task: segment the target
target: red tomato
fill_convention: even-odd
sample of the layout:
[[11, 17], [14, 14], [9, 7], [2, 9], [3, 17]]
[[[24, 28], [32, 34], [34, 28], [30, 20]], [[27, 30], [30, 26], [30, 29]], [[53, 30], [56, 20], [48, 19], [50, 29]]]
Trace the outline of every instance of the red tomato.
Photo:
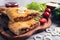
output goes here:
[[51, 12], [51, 9], [50, 8], [46, 8], [45, 12]]
[[44, 17], [49, 18], [50, 17], [50, 13], [48, 12], [44, 12], [43, 15]]
[[47, 19], [43, 18], [41, 18], [40, 20], [40, 24], [41, 23], [43, 24], [47, 22]]

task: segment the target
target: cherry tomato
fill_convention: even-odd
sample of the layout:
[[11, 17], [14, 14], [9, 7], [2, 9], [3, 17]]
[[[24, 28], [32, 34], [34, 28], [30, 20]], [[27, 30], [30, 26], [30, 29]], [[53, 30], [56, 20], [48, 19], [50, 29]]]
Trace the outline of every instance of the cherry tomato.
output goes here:
[[51, 9], [50, 8], [46, 8], [45, 12], [51, 12]]
[[40, 21], [41, 24], [43, 24], [47, 22], [47, 19], [43, 18], [41, 18]]
[[8, 2], [4, 5], [7, 7], [18, 7], [18, 4], [15, 2]]
[[44, 17], [49, 18], [50, 17], [50, 13], [48, 12], [44, 12], [43, 15]]

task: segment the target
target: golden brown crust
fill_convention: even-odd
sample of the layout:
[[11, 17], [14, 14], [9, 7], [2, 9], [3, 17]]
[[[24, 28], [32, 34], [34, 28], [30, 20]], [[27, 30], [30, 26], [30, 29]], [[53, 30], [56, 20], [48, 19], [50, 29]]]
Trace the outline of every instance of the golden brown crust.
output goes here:
[[[23, 19], [27, 17], [27, 15], [34, 14], [33, 16], [35, 17], [35, 13], [36, 14], [39, 14], [39, 12], [32, 10], [19, 10], [19, 8], [8, 8], [7, 10], [7, 14], [10, 19], [10, 20], [15, 21], [13, 20], [17, 21], [16, 20], [19, 21], [21, 16], [22, 18], [23, 16]], [[31, 20], [33, 18], [32, 16]], [[36, 15], [37, 16], [39, 15]], [[17, 19], [17, 18], [18, 18], [19, 19]], [[26, 20], [27, 20], [27, 19], [26, 18]], [[22, 21], [22, 20], [21, 19], [21, 21]], [[16, 19], [15, 19], [15, 18], [16, 18]]]
[[10, 22], [8, 26], [11, 31], [16, 34], [19, 35], [19, 30], [22, 29], [29, 28], [27, 29], [31, 28], [31, 25], [33, 25], [38, 22], [33, 19], [30, 19], [32, 20], [21, 22]]

